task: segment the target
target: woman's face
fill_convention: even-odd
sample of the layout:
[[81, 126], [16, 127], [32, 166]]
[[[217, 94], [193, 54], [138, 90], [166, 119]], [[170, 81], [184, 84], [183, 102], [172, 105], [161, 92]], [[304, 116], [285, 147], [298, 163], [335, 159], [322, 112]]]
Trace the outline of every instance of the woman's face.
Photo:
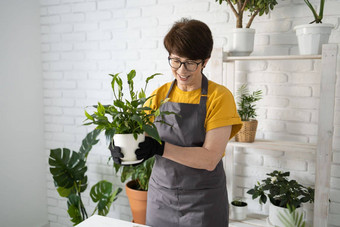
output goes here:
[[[190, 91], [195, 90], [201, 87], [202, 73], [201, 73], [203, 65], [205, 65], [207, 61], [187, 59], [187, 58], [179, 56], [175, 54], [170, 54], [171, 61], [175, 64], [177, 65], [181, 64], [181, 65], [178, 69], [171, 67], [173, 75], [177, 81], [177, 85], [181, 90], [186, 91]], [[187, 64], [187, 68], [191, 69], [190, 65], [195, 67], [197, 66], [196, 70], [192, 71], [193, 70], [187, 70], [185, 66], [180, 62], [184, 63], [185, 61]]]

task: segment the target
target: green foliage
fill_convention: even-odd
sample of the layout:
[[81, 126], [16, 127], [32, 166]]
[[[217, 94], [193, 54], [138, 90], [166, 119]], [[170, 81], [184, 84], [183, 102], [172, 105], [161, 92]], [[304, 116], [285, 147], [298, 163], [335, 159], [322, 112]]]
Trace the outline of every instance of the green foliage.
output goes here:
[[256, 113], [255, 104], [252, 104], [262, 99], [262, 91], [260, 90], [255, 91], [251, 94], [250, 94], [246, 84], [244, 84], [238, 89], [236, 99], [239, 101], [237, 102], [238, 108], [238, 113], [241, 118], [242, 121], [249, 121], [250, 119], [254, 119], [257, 115]]
[[135, 180], [138, 184], [136, 189], [138, 190], [147, 191], [148, 189], [149, 181], [154, 163], [155, 159], [152, 157], [145, 161], [141, 164], [135, 166], [129, 165], [131, 166], [124, 166], [114, 163], [114, 167], [116, 171], [117, 172], [121, 170], [121, 182], [124, 182], [123, 183], [131, 177], [131, 180]]
[[305, 187], [294, 180], [288, 180], [290, 172], [283, 172], [276, 170], [266, 175], [270, 176], [263, 180], [262, 179], [262, 183], [258, 182], [253, 188], [247, 191], [247, 193], [252, 195], [252, 199], [255, 199], [259, 197], [259, 204], [266, 203], [268, 197], [271, 203], [274, 205], [285, 208], [289, 205], [289, 206], [300, 207], [301, 203], [314, 202], [314, 189]]
[[242, 22], [243, 20], [243, 15], [245, 11], [249, 11], [250, 12], [249, 16], [250, 18], [246, 26], [246, 28], [250, 28], [251, 25], [253, 20], [257, 15], [261, 16], [264, 14], [268, 14], [270, 10], [274, 10], [274, 6], [278, 4], [276, 0], [214, 0], [220, 4], [221, 4], [225, 2], [229, 5], [235, 15], [237, 19], [236, 24], [236, 28], [242, 28], [243, 26]]
[[317, 13], [315, 9], [312, 4], [311, 4], [309, 0], [304, 0], [304, 1], [307, 5], [310, 10], [311, 10], [314, 17], [314, 21], [310, 22], [310, 24], [315, 23], [322, 23], [323, 15], [325, 0], [320, 0], [319, 13]]
[[[94, 145], [98, 143], [97, 137], [100, 133], [100, 130], [96, 129], [86, 135], [78, 152], [65, 148], [51, 149], [49, 159], [50, 171], [53, 177], [55, 185], [60, 196], [67, 198], [68, 212], [72, 222], [76, 225], [88, 218], [86, 210], [81, 198], [81, 193], [86, 190], [88, 181], [86, 176], [87, 166], [86, 167], [87, 156]], [[112, 183], [102, 180], [92, 187], [90, 196], [94, 202], [98, 203], [94, 212], [94, 213], [98, 210], [98, 215], [106, 215], [108, 212], [113, 201], [115, 201], [117, 195], [121, 192], [120, 187], [114, 191]]]
[[247, 206], [247, 203], [243, 201], [241, 200], [243, 199], [234, 199], [231, 203], [232, 205], [242, 207]]
[[[161, 74], [157, 73], [152, 75], [146, 79], [144, 89], [138, 92], [134, 90], [134, 83], [133, 79], [135, 78], [136, 74], [135, 70], [131, 70], [127, 75], [127, 81], [129, 88], [130, 100], [124, 99], [123, 88], [123, 82], [118, 73], [116, 74], [109, 74], [112, 78], [111, 85], [115, 100], [113, 101], [113, 105], [103, 105], [99, 102], [94, 106], [96, 109], [92, 115], [85, 111], [86, 119], [85, 121], [90, 121], [84, 124], [89, 125], [93, 124], [97, 125], [96, 129], [104, 130], [107, 140], [111, 142], [114, 134], [133, 134], [135, 139], [137, 139], [137, 135], [146, 132], [151, 137], [160, 142], [160, 138], [156, 127], [154, 124], [153, 119], [159, 116], [171, 114], [170, 112], [162, 112], [157, 109], [155, 110], [144, 105], [152, 96], [146, 98], [145, 92], [147, 87], [148, 82], [156, 76]], [[161, 102], [161, 105], [169, 100], [168, 99]]]
[[284, 213], [279, 212], [278, 217], [284, 226], [289, 227], [305, 227], [307, 222], [303, 221], [303, 213], [297, 211], [295, 207], [288, 204], [287, 205], [288, 210], [284, 210]]

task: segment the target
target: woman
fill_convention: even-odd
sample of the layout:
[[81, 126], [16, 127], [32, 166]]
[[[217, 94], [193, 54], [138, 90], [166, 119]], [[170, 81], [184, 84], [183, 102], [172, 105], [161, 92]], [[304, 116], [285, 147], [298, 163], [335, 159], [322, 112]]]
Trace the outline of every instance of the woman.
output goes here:
[[[183, 19], [175, 23], [164, 39], [164, 45], [169, 53], [168, 61], [175, 79], [172, 83], [165, 84], [153, 92], [152, 108], [157, 108], [162, 100], [170, 97], [170, 101], [161, 106], [161, 111], [170, 111], [175, 112], [179, 115], [168, 115], [163, 118], [168, 124], [157, 124], [157, 128], [162, 140], [162, 144], [147, 136], [144, 142], [140, 143], [136, 153], [138, 159], [147, 159], [155, 155], [155, 161], [149, 185], [148, 195], [146, 224], [155, 227], [221, 227], [228, 226], [228, 203], [225, 173], [223, 167], [222, 160], [228, 140], [234, 136], [243, 125], [237, 113], [235, 103], [232, 95], [228, 89], [207, 79], [203, 74], [203, 70], [209, 60], [213, 45], [213, 41], [210, 29], [202, 21]], [[119, 149], [114, 149], [116, 153], [116, 162], [121, 156]]]

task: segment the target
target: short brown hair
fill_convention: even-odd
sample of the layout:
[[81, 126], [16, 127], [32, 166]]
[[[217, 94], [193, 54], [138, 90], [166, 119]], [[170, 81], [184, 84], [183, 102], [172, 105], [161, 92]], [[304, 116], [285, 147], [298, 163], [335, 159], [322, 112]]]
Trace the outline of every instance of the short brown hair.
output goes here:
[[200, 59], [204, 60], [210, 58], [213, 46], [213, 40], [212, 36], [211, 31], [208, 26], [204, 23], [200, 21], [196, 20], [191, 20], [183, 18], [179, 21], [175, 22], [171, 29], [167, 34], [164, 39], [164, 45], [170, 55], [171, 53], [188, 58], [194, 60]]

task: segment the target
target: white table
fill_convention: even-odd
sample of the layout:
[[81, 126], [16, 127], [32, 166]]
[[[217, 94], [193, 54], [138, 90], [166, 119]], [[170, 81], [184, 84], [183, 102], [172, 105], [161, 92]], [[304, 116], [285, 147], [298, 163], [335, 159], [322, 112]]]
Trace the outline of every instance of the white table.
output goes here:
[[143, 225], [125, 221], [120, 220], [112, 218], [102, 216], [98, 215], [93, 215], [81, 223], [76, 226], [79, 227], [151, 227], [149, 226]]

